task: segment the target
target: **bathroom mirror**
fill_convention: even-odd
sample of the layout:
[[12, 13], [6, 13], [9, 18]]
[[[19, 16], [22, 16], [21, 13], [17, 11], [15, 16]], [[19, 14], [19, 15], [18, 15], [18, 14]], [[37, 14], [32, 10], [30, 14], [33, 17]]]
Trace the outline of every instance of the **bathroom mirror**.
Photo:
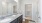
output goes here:
[[[17, 7], [16, 5], [17, 5], [17, 2], [13, 0], [2, 0], [0, 1], [1, 4], [0, 4], [0, 17], [10, 16], [10, 15], [13, 15], [14, 13], [18, 13], [16, 12], [17, 10], [16, 9], [18, 8], [16, 8]], [[14, 8], [13, 6], [15, 6]], [[16, 11], [15, 10], [16, 10]]]
[[17, 12], [17, 5], [13, 6], [13, 14], [16, 14]]

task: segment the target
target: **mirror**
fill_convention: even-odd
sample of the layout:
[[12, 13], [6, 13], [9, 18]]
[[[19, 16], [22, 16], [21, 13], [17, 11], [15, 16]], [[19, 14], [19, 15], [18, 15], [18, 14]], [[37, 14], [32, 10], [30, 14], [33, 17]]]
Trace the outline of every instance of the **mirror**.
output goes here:
[[[0, 17], [10, 16], [13, 15], [14, 13], [17, 13], [17, 10], [16, 9], [17, 9], [17, 2], [13, 0], [2, 0], [0, 1], [1, 4], [0, 4]], [[14, 8], [16, 8], [14, 9]], [[14, 7], [15, 6], [15, 7]], [[16, 10], [16, 11], [15, 11]]]

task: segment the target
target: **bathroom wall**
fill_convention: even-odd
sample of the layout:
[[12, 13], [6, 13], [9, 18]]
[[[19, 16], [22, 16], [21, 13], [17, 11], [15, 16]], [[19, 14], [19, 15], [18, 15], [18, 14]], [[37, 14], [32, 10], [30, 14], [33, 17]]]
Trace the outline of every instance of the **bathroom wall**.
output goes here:
[[32, 20], [35, 20], [37, 23], [38, 19], [38, 12], [37, 7], [38, 9], [38, 3], [36, 2], [34, 3], [33, 4], [33, 11]]
[[23, 13], [23, 18], [25, 18], [25, 4], [32, 4], [32, 18], [33, 20], [37, 20], [37, 13], [36, 15], [37, 11], [37, 3], [38, 5], [37, 1], [39, 0], [23, 0], [19, 3], [21, 3], [20, 6], [19, 10], [20, 8], [21, 10], [22, 15]]
[[21, 3], [20, 6], [19, 10], [20, 8], [21, 10], [22, 15], [23, 13], [23, 17], [25, 17], [25, 4], [32, 4], [32, 2], [27, 0], [23, 0], [19, 3]]
[[19, 0], [18, 8], [19, 10], [18, 9], [19, 12], [17, 13], [22, 13], [24, 15], [23, 18], [25, 15], [25, 4], [32, 4], [30, 0], [30, 2], [27, 0]]

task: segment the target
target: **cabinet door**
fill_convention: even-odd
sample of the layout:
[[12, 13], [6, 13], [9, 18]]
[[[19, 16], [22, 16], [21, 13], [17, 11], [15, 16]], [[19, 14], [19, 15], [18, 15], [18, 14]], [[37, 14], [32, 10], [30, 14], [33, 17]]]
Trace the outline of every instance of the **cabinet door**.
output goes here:
[[18, 23], [22, 23], [23, 18], [22, 17], [21, 15], [18, 19]]
[[23, 20], [22, 16], [19, 17], [11, 22], [9, 23], [22, 23], [22, 19]]
[[11, 22], [9, 23], [18, 23], [18, 19], [16, 19]]

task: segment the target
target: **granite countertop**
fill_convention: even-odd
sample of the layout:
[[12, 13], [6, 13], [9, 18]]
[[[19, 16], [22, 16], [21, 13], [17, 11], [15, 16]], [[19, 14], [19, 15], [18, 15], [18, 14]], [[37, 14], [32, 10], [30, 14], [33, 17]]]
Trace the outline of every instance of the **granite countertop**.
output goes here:
[[7, 17], [4, 19], [0, 21], [0, 23], [9, 23], [17, 18], [23, 14], [16, 14], [18, 15], [13, 15], [9, 17]]

